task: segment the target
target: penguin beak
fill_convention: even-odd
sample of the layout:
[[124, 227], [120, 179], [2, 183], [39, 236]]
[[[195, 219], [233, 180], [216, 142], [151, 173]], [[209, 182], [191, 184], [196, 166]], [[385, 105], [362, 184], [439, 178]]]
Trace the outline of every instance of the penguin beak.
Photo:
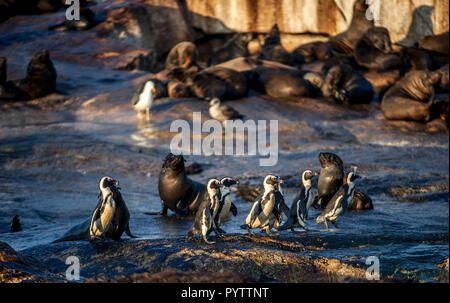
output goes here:
[[112, 182], [116, 187], [120, 185], [118, 184], [120, 184], [118, 180], [113, 179]]

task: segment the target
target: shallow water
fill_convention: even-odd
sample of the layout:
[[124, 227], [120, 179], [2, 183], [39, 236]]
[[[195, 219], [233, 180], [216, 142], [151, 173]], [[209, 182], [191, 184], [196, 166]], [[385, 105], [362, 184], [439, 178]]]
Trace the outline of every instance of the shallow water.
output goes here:
[[[318, 211], [312, 210], [308, 223], [311, 229], [307, 235], [323, 235], [331, 239], [324, 250], [312, 250], [309, 254], [363, 262], [367, 256], [375, 255], [380, 258], [382, 273], [391, 274], [400, 268], [414, 274], [418, 279], [428, 281], [439, 271], [435, 265], [442, 263], [448, 255], [448, 135], [444, 133], [429, 133], [410, 129], [418, 126], [405, 123], [389, 124], [380, 118], [380, 113], [374, 108], [359, 110], [348, 110], [320, 101], [305, 99], [302, 104], [282, 104], [276, 101], [254, 97], [232, 103], [240, 112], [254, 113], [255, 119], [278, 119], [280, 130], [279, 140], [280, 152], [278, 164], [270, 168], [258, 166], [258, 157], [204, 156], [187, 156], [187, 164], [196, 161], [206, 167], [202, 173], [191, 177], [202, 182], [213, 176], [234, 176], [258, 185], [268, 172], [292, 177], [290, 184], [299, 182], [299, 170], [307, 168], [320, 168], [317, 156], [320, 151], [333, 151], [342, 157], [346, 168], [356, 164], [363, 178], [357, 186], [372, 197], [375, 210], [362, 212], [349, 212], [339, 221], [339, 229], [325, 230], [323, 225], [313, 224]], [[69, 111], [45, 112], [27, 108], [1, 113], [0, 150], [0, 232], [0, 239], [19, 250], [50, 242], [58, 238], [70, 228], [88, 218], [97, 202], [97, 182], [102, 175], [110, 175], [120, 180], [123, 195], [131, 214], [131, 230], [141, 239], [154, 239], [184, 236], [192, 224], [192, 219], [179, 219], [172, 215], [166, 218], [145, 215], [144, 212], [159, 210], [161, 206], [157, 190], [157, 177], [164, 157], [169, 151], [167, 129], [174, 116], [188, 117], [191, 111], [206, 110], [206, 104], [196, 101], [175, 101], [166, 98], [154, 107], [151, 124], [136, 117], [125, 103], [101, 113], [102, 105], [89, 110], [77, 108]], [[239, 210], [238, 216], [230, 218], [223, 227], [229, 233], [246, 233], [240, 227], [251, 207], [233, 192], [232, 196]], [[21, 218], [23, 232], [8, 233], [10, 220], [17, 213]], [[289, 207], [296, 190], [293, 186], [284, 188]], [[257, 103], [268, 110], [262, 112], [254, 110]], [[317, 110], [308, 109], [315, 102], [320, 105]], [[298, 231], [298, 240], [301, 241], [306, 232]]]

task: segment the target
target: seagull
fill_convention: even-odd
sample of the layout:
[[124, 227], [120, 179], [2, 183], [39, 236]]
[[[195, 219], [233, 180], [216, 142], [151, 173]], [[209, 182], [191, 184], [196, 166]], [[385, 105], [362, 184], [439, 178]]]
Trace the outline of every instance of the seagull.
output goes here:
[[209, 113], [211, 117], [223, 123], [228, 120], [239, 120], [244, 118], [244, 116], [242, 115], [233, 108], [229, 106], [225, 105], [222, 105], [220, 100], [218, 98], [214, 98], [210, 101], [209, 106]]
[[150, 121], [150, 108], [152, 107], [154, 99], [154, 93], [156, 93], [155, 83], [151, 80], [149, 80], [143, 84], [139, 89], [137, 93], [133, 96], [132, 103], [133, 106], [136, 112], [144, 111], [145, 110], [146, 111], [147, 121]]

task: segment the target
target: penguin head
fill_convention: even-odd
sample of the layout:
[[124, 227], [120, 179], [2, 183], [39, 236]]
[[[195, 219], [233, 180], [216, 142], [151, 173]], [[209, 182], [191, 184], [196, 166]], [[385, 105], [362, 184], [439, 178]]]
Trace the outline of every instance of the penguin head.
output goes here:
[[169, 168], [176, 171], [183, 171], [185, 167], [184, 164], [185, 160], [183, 156], [184, 155], [174, 155], [173, 153], [169, 153], [164, 160], [163, 168]]
[[220, 181], [225, 187], [229, 187], [236, 184], [239, 184], [239, 181], [235, 180], [231, 178], [226, 177], [220, 180], [222, 181]]
[[216, 106], [220, 106], [221, 102], [219, 98], [212, 98], [210, 102], [209, 101], [209, 106], [211, 107]]
[[210, 179], [207, 184], [207, 190], [209, 194], [211, 194], [215, 192], [219, 189], [221, 188], [225, 188], [225, 187], [219, 180], [215, 179]]
[[361, 178], [360, 176], [356, 174], [356, 170], [352, 171], [351, 171], [348, 173], [346, 178], [347, 184], [353, 183], [356, 179]]
[[278, 184], [280, 184], [284, 182], [281, 178], [280, 176], [273, 175], [269, 175], [265, 177], [264, 181], [264, 185], [266, 188], [266, 185], [270, 186], [274, 186]]
[[314, 177], [319, 175], [320, 173], [316, 171], [309, 170], [305, 170], [302, 175], [302, 181], [304, 182], [308, 180], [310, 180]]
[[99, 182], [99, 188], [101, 191], [107, 188], [116, 187], [119, 185], [119, 181], [107, 176], [105, 176], [101, 178]]

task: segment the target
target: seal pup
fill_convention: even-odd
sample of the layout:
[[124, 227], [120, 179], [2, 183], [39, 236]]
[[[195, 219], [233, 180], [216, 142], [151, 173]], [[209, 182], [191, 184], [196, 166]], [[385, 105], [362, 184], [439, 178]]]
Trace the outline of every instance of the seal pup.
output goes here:
[[368, 104], [372, 101], [374, 94], [373, 86], [368, 80], [348, 64], [340, 64], [330, 68], [327, 73], [324, 82], [324, 86], [321, 90], [322, 92], [327, 91], [334, 101], [338, 103], [347, 105], [358, 104]]
[[313, 205], [317, 208], [325, 208], [328, 202], [334, 195], [339, 189], [342, 185], [344, 176], [343, 169], [343, 162], [339, 156], [333, 153], [319, 153], [319, 159], [321, 167], [318, 183], [318, 194], [314, 200]]
[[328, 231], [328, 226], [327, 221], [332, 222], [337, 229], [337, 219], [346, 212], [349, 202], [353, 199], [354, 191], [355, 187], [354, 182], [357, 178], [361, 178], [356, 174], [356, 168], [354, 168], [353, 171], [349, 172], [346, 177], [346, 183], [341, 186], [330, 201], [325, 209], [320, 216], [316, 219], [315, 223], [317, 224], [323, 221]]
[[22, 231], [21, 222], [20, 224], [19, 216], [17, 215], [15, 215], [12, 220], [11, 223], [10, 228], [10, 232], [17, 232]]
[[260, 228], [265, 231], [267, 235], [274, 235], [271, 231], [274, 223], [279, 222], [276, 220], [269, 220], [271, 215], [276, 208], [275, 215], [275, 219], [279, 218], [278, 206], [280, 203], [284, 203], [284, 198], [277, 185], [284, 182], [279, 176], [271, 175], [267, 175], [264, 180], [263, 184], [264, 188], [264, 191], [262, 195], [258, 200], [254, 202], [250, 212], [246, 218], [245, 223], [242, 227], [247, 229], [248, 233], [253, 234], [250, 229], [256, 228]]
[[240, 120], [244, 118], [244, 116], [240, 114], [240, 113], [230, 106], [222, 104], [219, 98], [214, 98], [210, 101], [209, 106], [209, 113], [211, 117], [223, 123], [228, 120]]
[[230, 189], [229, 189], [232, 185], [239, 184], [239, 182], [231, 178], [225, 177], [220, 180], [220, 181], [224, 187], [220, 187], [220, 194], [221, 198], [219, 202], [218, 207], [216, 214], [214, 218], [214, 222], [216, 229], [219, 233], [223, 234], [226, 232], [220, 228], [220, 227], [229, 215], [230, 211], [234, 216], [237, 216], [237, 208], [231, 200]]
[[147, 122], [148, 121], [150, 121], [150, 108], [152, 107], [154, 100], [154, 95], [156, 92], [155, 83], [151, 80], [149, 80], [143, 84], [135, 95], [132, 100], [132, 104], [136, 112], [146, 111]]
[[433, 116], [432, 108], [435, 103], [435, 87], [441, 79], [442, 75], [440, 72], [416, 71], [412, 71], [407, 73], [404, 77], [387, 90], [383, 96], [381, 102], [381, 110], [387, 120], [407, 120], [429, 122]]
[[249, 53], [247, 45], [251, 40], [253, 35], [249, 33], [236, 33], [227, 41], [226, 41], [224, 45], [212, 54], [211, 58], [208, 61], [208, 66], [213, 66], [233, 59], [239, 57], [245, 57], [249, 56]]
[[161, 215], [166, 216], [168, 209], [172, 210], [176, 214], [180, 216], [186, 216], [195, 212], [202, 202], [206, 192], [206, 188], [204, 184], [194, 181], [187, 177], [184, 162], [186, 161], [182, 155], [176, 155], [169, 153], [164, 160], [163, 166], [159, 175], [158, 189], [162, 205], [162, 211], [157, 213], [145, 213], [151, 215]]
[[188, 239], [197, 234], [202, 234], [204, 241], [208, 244], [213, 244], [216, 242], [207, 240], [207, 236], [213, 229], [217, 235], [220, 233], [217, 229], [215, 225], [215, 218], [218, 214], [219, 206], [221, 198], [221, 194], [220, 189], [226, 187], [219, 180], [215, 179], [210, 179], [207, 184], [207, 196], [202, 202], [196, 214], [193, 226], [188, 233], [187, 238]]
[[135, 238], [135, 236], [131, 234], [129, 227], [129, 221], [130, 215], [127, 207], [121, 195], [118, 181], [110, 177], [105, 176], [100, 179], [98, 186], [100, 190], [99, 197], [99, 202], [92, 215], [91, 218], [89, 230], [89, 237], [91, 242], [98, 238], [107, 237], [115, 240], [119, 240], [124, 231], [130, 238]]
[[166, 69], [170, 71], [174, 68], [178, 67], [185, 68], [192, 68], [198, 71], [197, 62], [198, 56], [198, 52], [197, 48], [195, 44], [189, 41], [182, 41], [174, 46], [169, 52], [166, 58], [165, 65]]
[[373, 27], [368, 29], [357, 43], [353, 53], [355, 60], [359, 66], [363, 67], [369, 70], [386, 70], [398, 67], [402, 64], [402, 60], [400, 56], [392, 52], [392, 45], [389, 33], [387, 29], [383, 27]]
[[301, 187], [293, 201], [290, 210], [287, 222], [277, 230], [282, 231], [290, 228], [293, 232], [295, 227], [301, 227], [306, 230], [306, 218], [308, 217], [308, 213], [309, 209], [312, 204], [313, 200], [311, 189], [311, 182], [312, 178], [318, 175], [318, 172], [314, 172], [310, 170], [305, 170], [302, 174], [302, 183]]

